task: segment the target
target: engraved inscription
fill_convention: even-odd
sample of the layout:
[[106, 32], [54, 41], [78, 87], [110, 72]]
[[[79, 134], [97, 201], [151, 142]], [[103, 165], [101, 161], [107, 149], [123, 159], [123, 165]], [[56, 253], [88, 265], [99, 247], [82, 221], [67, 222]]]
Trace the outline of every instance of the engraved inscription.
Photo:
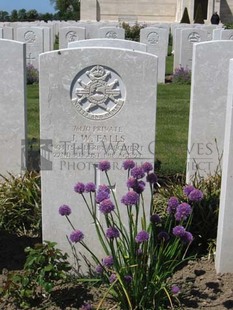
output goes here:
[[195, 32], [193, 32], [188, 36], [188, 40], [192, 43], [199, 42], [201, 41], [201, 38], [199, 34]]
[[229, 40], [233, 40], [233, 36], [232, 34], [229, 38]]
[[106, 38], [110, 38], [115, 39], [117, 38], [117, 33], [114, 31], [108, 31], [105, 36]]
[[147, 39], [149, 43], [150, 44], [154, 45], [158, 43], [159, 41], [159, 34], [156, 32], [150, 32], [147, 37]]
[[66, 38], [67, 42], [71, 42], [79, 40], [78, 39], [77, 33], [74, 31], [70, 31], [66, 33]]
[[34, 32], [32, 31], [27, 31], [24, 35], [24, 39], [26, 43], [34, 43], [36, 40], [36, 36]]
[[71, 95], [72, 96], [71, 100], [77, 111], [85, 117], [89, 119], [100, 120], [109, 118], [115, 115], [122, 107], [125, 101], [125, 88], [121, 79], [119, 75], [115, 72], [109, 68], [104, 67], [100, 65], [96, 65], [86, 69], [82, 72], [78, 74], [75, 80], [77, 82], [72, 84]]

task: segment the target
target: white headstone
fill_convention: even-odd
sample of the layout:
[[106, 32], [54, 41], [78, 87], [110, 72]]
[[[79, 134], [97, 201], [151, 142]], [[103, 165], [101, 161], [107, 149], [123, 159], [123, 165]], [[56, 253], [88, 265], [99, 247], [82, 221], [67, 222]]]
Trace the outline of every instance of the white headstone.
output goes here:
[[[15, 175], [19, 174], [22, 170], [22, 165], [26, 165], [27, 152], [26, 135], [26, 82], [25, 63], [26, 45], [23, 43], [10, 40], [0, 39], [0, 57], [1, 61], [0, 66], [1, 71], [0, 80], [0, 94], [1, 92], [0, 101], [0, 143], [1, 147], [0, 158], [0, 174], [5, 175], [9, 172]], [[23, 146], [24, 152], [22, 149]]]
[[81, 27], [76, 27], [72, 26], [74, 27], [66, 27], [60, 28], [59, 35], [59, 47], [60, 49], [69, 47], [68, 46], [68, 43], [71, 42], [80, 40], [84, 40], [86, 38], [85, 35], [85, 28]]
[[165, 83], [166, 59], [168, 48], [168, 34], [167, 30], [162, 28], [146, 27], [147, 28], [142, 28], [140, 32], [140, 42], [146, 44], [147, 44], [147, 51], [157, 56], [158, 56], [158, 82], [161, 83]]
[[193, 49], [193, 45], [194, 43], [198, 43], [209, 40], [207, 31], [199, 28], [194, 28], [196, 29], [185, 29], [181, 30], [180, 52], [179, 64], [181, 67], [191, 69], [192, 65]]
[[220, 34], [220, 39], [223, 40], [233, 40], [233, 29], [224, 29], [226, 30], [222, 30]]
[[117, 39], [124, 39], [125, 37], [125, 30], [123, 28], [115, 27], [101, 27], [100, 29], [99, 27], [98, 37], [100, 38]]
[[226, 106], [229, 63], [229, 59], [233, 58], [233, 41], [212, 41], [210, 42], [198, 43], [194, 45], [191, 88], [188, 144], [187, 173], [186, 177], [188, 183], [192, 179], [198, 167], [198, 174], [204, 177], [215, 173], [220, 163], [223, 150], [223, 145], [225, 125]]
[[80, 40], [80, 41], [71, 42], [68, 44], [68, 48], [85, 47], [91, 46], [95, 47], [99, 46], [100, 47], [109, 47], [120, 48], [136, 50], [140, 51], [147, 52], [147, 45], [142, 43], [137, 42], [128, 40], [112, 39], [108, 39], [102, 38], [104, 39], [99, 38], [99, 39]]
[[13, 40], [14, 38], [13, 31], [13, 27], [4, 27], [3, 30], [3, 37], [4, 39]]
[[[73, 187], [79, 181], [86, 183], [91, 181], [107, 185], [106, 177], [96, 168], [96, 164], [103, 159], [110, 160], [112, 168], [110, 176], [115, 185], [115, 192], [120, 199], [127, 189], [122, 178], [122, 162], [127, 158], [132, 158], [139, 163], [146, 161], [154, 162], [155, 115], [156, 111], [157, 57], [147, 53], [123, 49], [92, 47], [68, 49], [42, 54], [40, 58], [40, 76], [41, 138], [45, 145], [45, 149], [49, 150], [49, 144], [53, 144], [52, 152], [42, 153], [42, 205], [43, 239], [58, 242], [59, 248], [71, 254], [66, 237], [72, 230], [66, 222], [58, 213], [59, 205], [68, 204], [73, 210], [73, 217], [76, 227], [84, 232], [86, 244], [95, 249], [96, 256], [103, 255], [87, 209], [84, 205], [80, 196], [73, 192]], [[102, 216], [98, 214], [101, 220]]]
[[233, 273], [233, 230], [232, 226], [233, 212], [233, 190], [232, 192], [233, 184], [233, 161], [232, 157], [233, 151], [233, 59], [230, 60], [229, 76], [227, 105], [226, 122], [225, 133], [224, 146], [223, 165], [222, 176], [221, 191], [219, 211], [218, 230], [217, 237], [217, 241], [215, 263], [217, 273]]
[[36, 27], [21, 27], [17, 28], [17, 40], [26, 43], [26, 63], [27, 65], [31, 64], [32, 65], [36, 68], [38, 68], [38, 62], [39, 54], [44, 52], [44, 32], [42, 28]]

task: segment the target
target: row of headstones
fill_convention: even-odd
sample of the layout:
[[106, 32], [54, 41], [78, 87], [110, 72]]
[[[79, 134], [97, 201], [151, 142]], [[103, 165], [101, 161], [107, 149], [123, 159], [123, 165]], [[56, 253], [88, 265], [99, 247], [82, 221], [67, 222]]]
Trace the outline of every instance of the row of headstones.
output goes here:
[[[144, 44], [133, 44], [132, 41], [126, 40], [122, 42], [125, 37], [125, 29], [118, 27], [99, 27], [104, 24], [90, 24], [88, 28], [82, 27], [61, 27], [59, 31], [59, 45], [60, 49], [67, 48], [70, 42], [81, 42], [76, 46], [96, 46], [101, 45], [101, 41], [86, 40], [87, 38], [91, 39], [94, 38], [117, 39], [121, 39], [121, 41], [117, 41], [114, 43], [112, 40], [104, 43], [105, 45], [128, 48], [137, 48], [135, 49], [146, 51], [159, 57], [158, 83], [164, 83], [165, 78], [166, 59], [168, 48], [169, 31], [165, 28], [161, 28], [147, 27], [142, 29], [140, 33], [140, 42]], [[44, 52], [53, 50], [53, 36], [49, 27], [17, 27], [15, 36], [18, 41], [26, 43], [26, 60], [27, 64], [30, 64], [37, 68], [39, 63], [38, 61], [39, 55]], [[118, 42], [119, 45], [115, 44]], [[6, 27], [2, 29], [8, 28]]]
[[206, 41], [217, 40], [232, 40], [233, 36], [233, 29], [225, 30], [222, 26], [224, 25], [200, 25], [196, 24], [192, 25], [188, 24], [181, 24], [179, 25], [175, 25], [172, 27], [173, 39], [173, 51], [174, 55], [173, 70], [174, 71], [181, 66], [182, 67], [191, 70], [192, 66], [193, 44]]
[[[96, 162], [102, 159], [110, 160], [114, 169], [112, 175], [116, 178], [117, 192], [123, 194], [120, 163], [124, 158], [132, 158], [139, 162], [146, 160], [154, 161], [153, 149], [155, 132], [157, 69], [157, 56], [140, 51], [105, 47], [83, 47], [66, 49], [40, 55], [40, 116], [41, 122], [42, 160], [43, 234], [45, 239], [57, 241], [65, 251], [69, 251], [63, 232], [67, 230], [57, 213], [57, 207], [62, 204], [81, 205], [78, 197], [69, 194], [76, 180], [102, 182], [106, 181], [96, 167]], [[187, 182], [191, 181], [196, 172], [202, 178], [214, 173], [221, 162], [222, 154], [224, 149], [223, 176], [216, 267], [219, 272], [233, 272], [232, 257], [233, 249], [230, 245], [232, 236], [230, 229], [231, 216], [231, 180], [232, 173], [230, 153], [231, 149], [231, 112], [232, 82], [227, 83], [232, 77], [232, 68], [229, 72], [229, 61], [233, 56], [233, 41], [213, 41], [194, 44], [188, 145]], [[1, 99], [0, 129], [1, 147], [0, 170], [1, 174], [7, 172], [20, 173], [22, 165], [21, 158], [25, 158], [26, 151], [25, 82], [25, 44], [8, 40], [0, 40], [1, 66], [1, 81], [0, 85]], [[83, 209], [81, 216], [77, 209], [80, 228], [88, 227], [88, 216]], [[229, 99], [229, 111], [226, 118], [227, 95]], [[91, 234], [88, 239], [97, 242]], [[227, 129], [224, 142], [225, 124]], [[53, 145], [51, 152], [51, 140]]]

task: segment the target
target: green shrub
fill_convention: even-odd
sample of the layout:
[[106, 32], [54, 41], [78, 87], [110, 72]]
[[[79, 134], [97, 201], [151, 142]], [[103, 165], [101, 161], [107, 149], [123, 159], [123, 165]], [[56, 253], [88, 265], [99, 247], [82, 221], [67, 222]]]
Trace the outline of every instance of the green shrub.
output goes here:
[[187, 68], [180, 66], [180, 67], [175, 69], [175, 71], [173, 75], [173, 80], [172, 78], [173, 83], [177, 84], [190, 85], [191, 83], [191, 70]]
[[41, 234], [41, 202], [40, 179], [40, 175], [30, 172], [32, 173], [26, 173], [22, 176], [13, 176], [11, 173], [7, 178], [2, 176], [3, 180], [0, 184], [0, 228], [14, 234], [21, 235], [30, 235], [37, 236]]
[[134, 26], [130, 26], [128, 23], [123, 22], [122, 24], [122, 28], [125, 29], [125, 39], [139, 42], [140, 40], [140, 30], [145, 27], [143, 26], [142, 26], [137, 23], [136, 22]]
[[[217, 233], [218, 218], [219, 204], [220, 193], [221, 183], [221, 178], [219, 174], [214, 175], [204, 179], [194, 181], [194, 187], [200, 189], [203, 193], [203, 198], [199, 204], [195, 205], [195, 208], [193, 208], [193, 215], [192, 220], [189, 231], [194, 235], [194, 240], [191, 247], [193, 251], [202, 255], [206, 255], [209, 251], [210, 245], [213, 244], [216, 239]], [[154, 202], [156, 208], [160, 210], [160, 213], [166, 213], [168, 199], [172, 196], [177, 197], [180, 201], [184, 201], [186, 199], [183, 191], [185, 184], [184, 182], [168, 182], [166, 186], [159, 189]]]
[[27, 85], [36, 84], [40, 83], [39, 82], [39, 73], [38, 69], [35, 68], [32, 64], [28, 64], [27, 67]]
[[68, 254], [62, 254], [61, 250], [56, 248], [56, 243], [47, 241], [43, 244], [37, 244], [34, 248], [26, 248], [27, 258], [24, 267], [23, 273], [19, 273], [8, 275], [7, 286], [0, 288], [0, 292], [2, 296], [13, 298], [15, 304], [21, 308], [30, 309], [35, 300], [51, 293], [52, 290], [56, 281], [66, 281], [68, 277], [68, 273], [71, 269], [71, 265], [67, 262]]
[[180, 22], [181, 23], [186, 23], [190, 24], [190, 21], [188, 11], [186, 6], [184, 9], [184, 10], [182, 18]]

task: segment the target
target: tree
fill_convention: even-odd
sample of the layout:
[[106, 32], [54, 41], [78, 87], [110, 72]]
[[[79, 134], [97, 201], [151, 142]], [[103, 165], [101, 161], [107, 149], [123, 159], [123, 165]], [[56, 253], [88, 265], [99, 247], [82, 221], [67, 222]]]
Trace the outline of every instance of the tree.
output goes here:
[[18, 11], [18, 20], [22, 21], [26, 19], [26, 10], [25, 9], [21, 9], [19, 10]]
[[185, 7], [182, 18], [180, 22], [181, 23], [186, 23], [190, 24], [190, 21], [188, 12], [187, 7]]
[[53, 6], [54, 5], [55, 10], [59, 11], [59, 15], [61, 19], [70, 19], [79, 20], [80, 18], [80, 0], [50, 0], [50, 2]]
[[10, 18], [12, 22], [19, 20], [18, 19], [18, 14], [17, 10], [13, 9], [15, 10], [12, 10]]
[[0, 21], [8, 21], [9, 19], [9, 13], [6, 11], [0, 11]]
[[197, 8], [196, 14], [194, 19], [194, 23], [204, 24], [204, 19], [203, 17], [202, 6], [200, 2]]
[[39, 14], [38, 14], [37, 10], [33, 9], [31, 10], [30, 10], [26, 12], [26, 16], [27, 20], [37, 20], [39, 18]]

